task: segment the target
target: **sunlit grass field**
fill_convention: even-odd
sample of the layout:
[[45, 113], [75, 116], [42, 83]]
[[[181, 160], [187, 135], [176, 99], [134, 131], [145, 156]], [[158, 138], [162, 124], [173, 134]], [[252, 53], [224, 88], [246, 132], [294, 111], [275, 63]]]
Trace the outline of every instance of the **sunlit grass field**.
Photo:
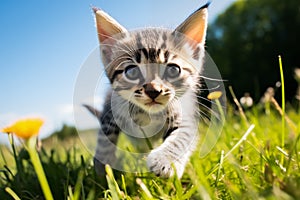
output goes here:
[[[150, 173], [146, 174], [138, 173], [134, 174], [114, 171], [107, 167], [108, 173], [107, 177], [98, 177], [93, 170], [92, 155], [87, 151], [80, 138], [95, 140], [91, 135], [95, 135], [96, 130], [92, 130], [80, 132], [80, 137], [69, 137], [62, 140], [54, 136], [42, 142], [39, 153], [54, 199], [97, 199], [101, 198], [114, 199], [300, 199], [300, 154], [299, 146], [300, 115], [298, 111], [288, 106], [283, 122], [280, 108], [273, 103], [257, 105], [243, 113], [238, 111], [233, 103], [227, 106], [226, 121], [221, 134], [212, 150], [207, 156], [201, 158], [199, 151], [195, 152], [186, 168], [183, 178], [179, 180], [175, 177], [168, 179], [159, 178]], [[8, 188], [15, 192], [20, 199], [44, 199], [43, 194], [27, 152], [20, 144], [16, 149], [16, 159], [9, 148], [1, 146], [0, 165], [0, 199], [14, 199], [6, 192]], [[205, 124], [200, 126], [200, 133], [206, 129]], [[120, 142], [126, 146], [127, 143], [123, 137]]]

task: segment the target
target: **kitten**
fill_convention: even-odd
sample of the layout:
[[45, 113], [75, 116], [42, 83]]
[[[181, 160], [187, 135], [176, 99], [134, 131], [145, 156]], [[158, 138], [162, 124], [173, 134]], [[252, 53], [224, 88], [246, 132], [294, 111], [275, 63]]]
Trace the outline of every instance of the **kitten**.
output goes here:
[[[101, 125], [98, 135], [97, 146], [94, 161], [96, 172], [103, 175], [105, 164], [115, 165], [116, 159], [116, 146], [120, 132], [124, 132], [141, 152], [150, 151], [146, 159], [148, 169], [160, 177], [169, 177], [177, 174], [178, 178], [182, 176], [187, 163], [198, 142], [198, 134], [199, 108], [197, 98], [200, 89], [199, 80], [203, 64], [205, 39], [207, 26], [207, 4], [196, 11], [173, 31], [165, 29], [151, 28], [129, 32], [105, 12], [94, 7], [102, 60], [112, 88], [107, 96], [105, 105], [101, 113], [88, 106], [86, 107], [98, 117]], [[164, 142], [153, 149], [151, 144], [155, 144], [161, 137]]]

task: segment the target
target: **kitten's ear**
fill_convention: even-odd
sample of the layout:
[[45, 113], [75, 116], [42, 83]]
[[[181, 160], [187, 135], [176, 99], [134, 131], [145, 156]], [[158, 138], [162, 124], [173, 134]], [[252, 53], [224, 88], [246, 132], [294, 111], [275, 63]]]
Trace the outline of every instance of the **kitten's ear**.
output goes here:
[[104, 40], [112, 37], [113, 35], [125, 32], [127, 32], [127, 30], [122, 26], [119, 23], [106, 13], [100, 9], [93, 7], [93, 10], [95, 14], [98, 36], [100, 43], [104, 41]]
[[195, 41], [200, 44], [204, 44], [205, 42], [206, 32], [207, 28], [208, 14], [208, 9], [209, 3], [208, 3], [197, 10], [192, 14], [181, 24], [175, 29], [175, 32], [179, 32], [185, 35], [189, 38]]

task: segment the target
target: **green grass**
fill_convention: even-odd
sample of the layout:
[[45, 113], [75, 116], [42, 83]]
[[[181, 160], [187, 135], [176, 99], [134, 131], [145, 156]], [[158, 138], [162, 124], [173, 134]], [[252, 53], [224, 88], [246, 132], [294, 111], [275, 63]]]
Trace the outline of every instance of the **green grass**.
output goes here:
[[[75, 200], [82, 199], [145, 199], [225, 199], [300, 199], [300, 167], [299, 152], [300, 113], [291, 107], [286, 106], [284, 99], [284, 86], [282, 65], [279, 57], [282, 88], [282, 107], [280, 107], [274, 98], [270, 98], [268, 102], [253, 107], [244, 112], [236, 98], [232, 89], [230, 89], [235, 105], [228, 105], [226, 119], [222, 132], [212, 150], [203, 158], [203, 152], [197, 151], [193, 154], [181, 180], [176, 177], [165, 179], [157, 177], [150, 173], [129, 173], [114, 171], [108, 166], [106, 166], [107, 175], [100, 177], [95, 174], [92, 161], [92, 155], [82, 142], [91, 149], [95, 147], [95, 131], [91, 130], [79, 133], [80, 138], [73, 136], [72, 128], [66, 126], [60, 131], [63, 135], [55, 135], [44, 141], [42, 147], [39, 151], [39, 155], [54, 198]], [[39, 183], [27, 150], [21, 145], [17, 147], [13, 144], [12, 152], [6, 147], [0, 146], [0, 199], [44, 199], [43, 193]], [[203, 141], [205, 137], [205, 133], [214, 134], [214, 130], [207, 130], [207, 126], [200, 124], [199, 131]], [[133, 149], [132, 145], [122, 136], [118, 141], [126, 149]], [[205, 140], [210, 143], [214, 140]], [[198, 150], [202, 147], [200, 142]], [[121, 158], [125, 160], [131, 158]]]
[[[257, 106], [245, 112], [246, 122], [239, 112], [229, 105], [226, 117], [226, 121], [221, 135], [211, 152], [203, 158], [199, 156], [199, 151], [195, 152], [186, 168], [183, 178], [179, 180], [175, 177], [168, 179], [157, 178], [152, 174], [137, 174], [124, 173], [116, 171], [112, 172], [109, 167], [107, 177], [97, 177], [92, 167], [92, 156], [81, 143], [79, 138], [73, 137], [62, 140], [53, 137], [45, 141], [39, 153], [54, 199], [95, 199], [99, 198], [118, 199], [300, 199], [300, 175], [299, 146], [300, 115], [293, 108], [287, 108], [285, 115], [286, 125], [283, 131], [279, 108], [274, 106], [267, 113], [264, 106]], [[17, 146], [17, 162], [6, 147], [1, 147], [0, 166], [0, 199], [13, 199], [4, 189], [9, 188], [13, 191], [22, 199], [43, 199], [43, 195], [27, 152], [22, 146]], [[256, 127], [249, 134], [245, 135], [252, 123]], [[205, 126], [201, 125], [199, 129], [205, 133]], [[90, 130], [89, 133], [81, 133], [81, 139], [84, 134], [90, 138]], [[282, 133], [284, 133], [284, 147], [282, 147]], [[126, 143], [123, 138], [121, 143]], [[19, 168], [15, 167], [18, 162]]]

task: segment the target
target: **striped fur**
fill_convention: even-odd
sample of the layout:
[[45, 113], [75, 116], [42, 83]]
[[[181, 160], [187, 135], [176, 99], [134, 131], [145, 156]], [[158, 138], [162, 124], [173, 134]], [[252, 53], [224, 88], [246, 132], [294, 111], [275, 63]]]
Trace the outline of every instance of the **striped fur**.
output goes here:
[[[129, 32], [103, 11], [95, 8], [96, 20], [102, 58], [105, 69], [113, 89], [108, 93], [106, 102], [99, 118], [101, 126], [98, 136], [97, 147], [94, 159], [96, 171], [101, 175], [104, 171], [104, 164], [114, 165], [116, 158], [115, 154], [119, 133], [124, 131], [141, 152], [149, 152], [147, 159], [147, 167], [156, 174], [163, 177], [169, 177], [175, 174], [181, 177], [184, 171], [185, 166], [196, 146], [198, 139], [198, 113], [197, 96], [199, 88], [199, 75], [202, 69], [204, 53], [204, 45], [207, 22], [207, 5], [195, 12], [174, 31], [165, 29], [151, 28]], [[162, 138], [163, 143], [150, 150], [145, 143], [145, 138], [154, 143]]]

